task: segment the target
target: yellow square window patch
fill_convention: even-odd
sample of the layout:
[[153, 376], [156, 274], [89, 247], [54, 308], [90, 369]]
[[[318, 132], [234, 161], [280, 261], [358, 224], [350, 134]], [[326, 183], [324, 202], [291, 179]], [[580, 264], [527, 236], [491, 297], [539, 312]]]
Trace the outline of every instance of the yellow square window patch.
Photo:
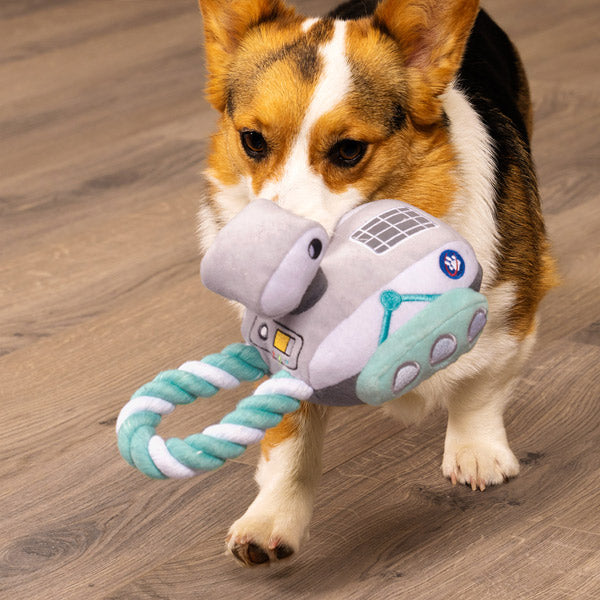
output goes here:
[[276, 332], [273, 344], [276, 349], [285, 354], [289, 354], [291, 351], [291, 346], [293, 345], [292, 338], [286, 334], [282, 331], [278, 329]]

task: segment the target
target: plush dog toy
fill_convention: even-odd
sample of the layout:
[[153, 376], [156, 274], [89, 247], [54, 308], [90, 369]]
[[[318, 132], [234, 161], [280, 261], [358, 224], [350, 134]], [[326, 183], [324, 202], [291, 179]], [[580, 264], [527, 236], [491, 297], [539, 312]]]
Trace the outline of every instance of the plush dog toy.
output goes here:
[[[284, 414], [298, 409], [300, 400], [340, 406], [364, 403], [378, 405], [404, 394], [472, 348], [487, 321], [487, 302], [479, 292], [482, 273], [471, 246], [448, 225], [412, 206], [399, 201], [382, 200], [359, 206], [341, 219], [331, 238], [317, 222], [294, 215], [267, 200], [253, 201], [222, 229], [201, 263], [201, 278], [208, 288], [247, 307], [241, 329], [246, 343], [229, 346], [222, 353], [186, 363], [176, 370], [161, 373], [154, 381], [139, 389], [120, 413], [117, 425], [120, 452], [128, 462], [152, 477], [186, 477], [217, 467], [263, 437], [265, 430], [278, 424]], [[241, 380], [257, 380], [268, 374], [273, 375], [218, 424], [188, 438], [165, 441], [154, 431], [161, 418], [177, 405], [239, 385]]]

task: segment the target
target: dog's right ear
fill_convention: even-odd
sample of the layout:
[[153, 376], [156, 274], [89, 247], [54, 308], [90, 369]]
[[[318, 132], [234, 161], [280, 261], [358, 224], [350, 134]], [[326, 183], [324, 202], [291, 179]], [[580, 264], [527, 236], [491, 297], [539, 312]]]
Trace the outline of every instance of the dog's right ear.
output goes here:
[[280, 0], [198, 0], [204, 23], [205, 41], [205, 49], [209, 78], [207, 86], [207, 98], [216, 109], [222, 112], [225, 110], [227, 95], [227, 79], [233, 55], [249, 30], [262, 24], [282, 19], [289, 19], [295, 16], [295, 10], [288, 7]]

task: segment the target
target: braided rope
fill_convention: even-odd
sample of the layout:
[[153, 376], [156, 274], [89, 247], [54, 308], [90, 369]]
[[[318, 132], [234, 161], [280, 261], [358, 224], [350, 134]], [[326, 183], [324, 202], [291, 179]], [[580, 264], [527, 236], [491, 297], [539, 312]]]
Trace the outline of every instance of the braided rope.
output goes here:
[[314, 394], [311, 387], [282, 370], [260, 385], [252, 395], [240, 401], [234, 411], [226, 415], [220, 422], [184, 439], [172, 438], [166, 441], [155, 433], [163, 415], [170, 414], [178, 404], [189, 404], [199, 397], [211, 397], [220, 389], [233, 389], [243, 381], [256, 381], [270, 372], [256, 348], [242, 344], [232, 344], [218, 354], [209, 355], [200, 361], [188, 361], [177, 369], [160, 373], [154, 380], [138, 389], [120, 412], [116, 425], [119, 450], [124, 459], [149, 477], [158, 478], [185, 478], [222, 466], [226, 460], [240, 456], [249, 444], [256, 443], [262, 439], [266, 429], [276, 426], [286, 414], [298, 410], [301, 400], [307, 400]]

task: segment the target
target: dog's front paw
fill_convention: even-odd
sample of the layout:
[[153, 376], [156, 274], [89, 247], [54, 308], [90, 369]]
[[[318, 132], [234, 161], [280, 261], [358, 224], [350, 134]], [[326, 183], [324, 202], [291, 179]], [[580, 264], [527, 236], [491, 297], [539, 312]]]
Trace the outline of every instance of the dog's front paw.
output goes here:
[[500, 484], [510, 478], [516, 476], [519, 472], [519, 462], [509, 447], [507, 443], [496, 441], [492, 442], [471, 440], [467, 442], [453, 441], [447, 442], [442, 465], [442, 471], [445, 477], [449, 478], [453, 484], [460, 483], [470, 485], [473, 490], [485, 490], [488, 485]]
[[289, 523], [285, 529], [277, 523], [278, 519], [271, 517], [259, 517], [247, 513], [231, 526], [227, 540], [227, 552], [231, 554], [245, 566], [250, 567], [261, 565], [268, 565], [290, 557], [298, 550], [302, 539], [305, 535], [303, 528], [298, 528]]

